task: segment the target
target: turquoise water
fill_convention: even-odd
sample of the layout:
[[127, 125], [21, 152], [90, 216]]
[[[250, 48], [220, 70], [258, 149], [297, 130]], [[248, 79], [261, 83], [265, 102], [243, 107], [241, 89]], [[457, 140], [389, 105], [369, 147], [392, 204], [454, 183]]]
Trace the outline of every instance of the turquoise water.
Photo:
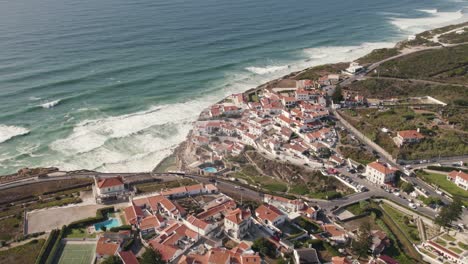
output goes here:
[[117, 227], [121, 225], [119, 220], [115, 218], [109, 218], [108, 220], [98, 223], [94, 225], [96, 231], [100, 231], [103, 226], [105, 226], [107, 230], [108, 230], [113, 227]]
[[216, 173], [217, 171], [217, 169], [213, 167], [207, 167], [203, 169], [205, 171], [211, 173]]
[[250, 1], [206, 0], [202, 1], [120, 0], [42, 0], [7, 0], [0, 3], [0, 174], [11, 173], [22, 167], [45, 166], [57, 166], [63, 169], [94, 169], [102, 171], [149, 171], [183, 140], [201, 110], [228, 94], [243, 91], [271, 79], [308, 66], [355, 59], [375, 48], [392, 46], [395, 42], [415, 32], [460, 20], [467, 1], [431, 0], [420, 1], [402, 0], [314, 0], [264, 0]]

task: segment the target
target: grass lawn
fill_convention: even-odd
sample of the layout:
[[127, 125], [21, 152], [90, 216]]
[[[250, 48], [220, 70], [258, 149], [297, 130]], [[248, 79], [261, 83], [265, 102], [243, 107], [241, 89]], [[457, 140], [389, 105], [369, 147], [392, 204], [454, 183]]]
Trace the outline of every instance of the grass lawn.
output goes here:
[[4, 251], [0, 251], [0, 264], [24, 263], [35, 263], [35, 261], [38, 256], [45, 241], [43, 238], [38, 240], [34, 240], [26, 244], [9, 249]]
[[306, 185], [300, 184], [302, 185], [295, 185], [290, 188], [289, 192], [295, 194], [304, 195], [308, 193], [309, 191], [308, 187]]
[[439, 238], [437, 238], [435, 242], [443, 246], [447, 246], [447, 242]]
[[87, 264], [91, 263], [92, 259], [96, 246], [96, 244], [76, 244], [66, 243], [61, 249], [59, 253], [60, 257], [58, 263], [59, 264]]
[[456, 240], [455, 238], [447, 234], [445, 234], [441, 236], [442, 238], [448, 241], [451, 241], [452, 242]]
[[420, 242], [420, 239], [418, 230], [416, 225], [411, 223], [410, 221], [413, 217], [409, 216], [386, 204], [382, 204], [382, 207], [385, 211], [404, 233], [406, 233], [411, 240], [411, 242], [416, 243]]
[[462, 242], [458, 242], [458, 246], [463, 249], [466, 250], [468, 250], [468, 245]]
[[344, 208], [355, 215], [360, 215], [364, 213], [365, 211], [365, 210], [361, 208], [360, 203], [356, 203], [352, 204]]
[[432, 258], [436, 259], [437, 257], [437, 256], [430, 252], [422, 248], [419, 248], [420, 251], [429, 256]]
[[417, 175], [427, 182], [431, 183], [436, 185], [445, 191], [451, 194], [451, 195], [460, 197], [462, 201], [463, 201], [465, 205], [468, 205], [467, 198], [468, 200], [468, 191], [466, 191], [460, 188], [455, 184], [447, 179], [445, 175], [441, 174], [432, 173], [424, 172], [418, 172], [418, 174]]
[[448, 249], [458, 254], [464, 253], [463, 252], [463, 250], [458, 248], [459, 247], [449, 247]]
[[259, 173], [253, 165], [247, 165], [242, 168], [243, 169], [235, 174], [234, 173], [234, 177], [246, 180], [249, 184], [258, 185], [263, 188], [272, 192], [285, 192], [287, 189], [287, 184], [278, 179], [271, 177], [263, 176]]
[[65, 238], [94, 238], [96, 237], [96, 233], [89, 234], [86, 229], [87, 228], [74, 228], [72, 229], [68, 229], [67, 234], [66, 232]]

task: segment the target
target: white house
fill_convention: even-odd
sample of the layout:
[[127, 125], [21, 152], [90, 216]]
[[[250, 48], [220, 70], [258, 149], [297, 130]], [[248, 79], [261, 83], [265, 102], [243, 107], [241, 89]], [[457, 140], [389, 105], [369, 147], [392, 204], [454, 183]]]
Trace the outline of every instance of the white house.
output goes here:
[[250, 211], [245, 211], [238, 208], [227, 213], [224, 219], [224, 228], [229, 236], [235, 239], [242, 239], [247, 233], [252, 224], [251, 214]]
[[349, 67], [345, 70], [345, 73], [353, 75], [361, 71], [362, 69], [363, 71], [363, 67], [358, 64], [360, 63], [355, 62], [351, 62]]
[[265, 194], [264, 197], [263, 201], [266, 203], [277, 207], [278, 209], [283, 210], [286, 212], [297, 212], [303, 210], [305, 207], [305, 203], [301, 200], [292, 200], [285, 198], [282, 197]]
[[421, 141], [425, 137], [420, 133], [419, 128], [416, 130], [409, 130], [399, 131], [398, 130], [397, 135], [394, 139], [395, 144], [399, 147], [404, 146], [402, 145], [408, 144], [417, 143]]
[[287, 215], [280, 211], [279, 209], [272, 205], [262, 205], [255, 210], [255, 214], [258, 220], [263, 224], [269, 227], [273, 230], [279, 231], [281, 231], [277, 229], [277, 226], [285, 222], [287, 218]]
[[118, 200], [126, 200], [131, 194], [131, 192], [125, 189], [125, 186], [122, 178], [120, 177], [104, 178], [94, 177], [95, 184], [93, 187], [93, 192], [97, 203], [114, 202]]
[[199, 219], [192, 215], [188, 215], [187, 219], [184, 219], [183, 222], [187, 227], [196, 232], [204, 236], [211, 232], [212, 230], [216, 228], [216, 225], [211, 224], [203, 220]]
[[452, 171], [447, 175], [447, 179], [452, 181], [459, 187], [465, 190], [468, 190], [468, 174], [462, 171]]
[[385, 164], [378, 161], [374, 161], [376, 162], [369, 163], [366, 167], [365, 175], [367, 179], [368, 180], [373, 183], [379, 184], [383, 184], [394, 181], [395, 173], [396, 173], [397, 169], [393, 167], [388, 164]]

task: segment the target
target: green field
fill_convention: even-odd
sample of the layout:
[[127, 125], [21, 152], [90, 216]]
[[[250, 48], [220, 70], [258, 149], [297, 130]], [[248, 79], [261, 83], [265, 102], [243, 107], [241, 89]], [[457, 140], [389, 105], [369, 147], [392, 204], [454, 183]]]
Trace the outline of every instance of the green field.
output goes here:
[[62, 248], [60, 252], [60, 256], [58, 264], [88, 264], [92, 263], [95, 249], [96, 245], [94, 244], [74, 244], [66, 243]]
[[428, 182], [436, 185], [453, 196], [457, 196], [461, 198], [462, 201], [464, 201], [465, 205], [468, 205], [468, 202], [465, 201], [468, 199], [468, 191], [466, 191], [459, 187], [451, 181], [447, 180], [447, 176], [440, 174], [424, 172], [418, 172], [418, 176]]

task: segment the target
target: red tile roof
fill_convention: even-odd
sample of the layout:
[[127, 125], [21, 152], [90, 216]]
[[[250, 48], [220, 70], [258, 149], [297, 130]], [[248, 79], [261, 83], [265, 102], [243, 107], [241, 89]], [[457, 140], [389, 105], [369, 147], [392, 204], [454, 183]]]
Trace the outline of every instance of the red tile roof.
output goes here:
[[104, 237], [100, 237], [97, 243], [96, 249], [96, 253], [99, 255], [104, 256], [111, 256], [115, 255], [120, 247], [120, 245], [116, 242], [114, 242]]
[[329, 233], [332, 237], [341, 236], [345, 234], [345, 232], [337, 228], [335, 225], [331, 224], [325, 224], [327, 225], [323, 225], [322, 228], [325, 232]]
[[243, 211], [239, 208], [236, 209], [230, 212], [228, 212], [225, 218], [226, 219], [238, 225], [243, 221], [252, 215], [251, 214], [249, 211]]
[[386, 175], [389, 174], [396, 172], [397, 170], [396, 168], [390, 167], [385, 164], [376, 161], [366, 165]]
[[277, 218], [283, 215], [284, 215], [281, 211], [274, 206], [272, 205], [262, 205], [255, 210], [257, 217], [263, 220], [269, 220], [270, 222], [274, 222]]
[[459, 177], [465, 180], [466, 181], [468, 181], [468, 174], [462, 171], [455, 171], [455, 170], [451, 172], [447, 175], [453, 179], [457, 179], [455, 178]]
[[347, 258], [343, 257], [334, 256], [333, 258], [332, 256], [332, 264], [351, 264], [351, 263]]
[[447, 254], [457, 259], [459, 258], [459, 255], [452, 251], [443, 247], [440, 245], [432, 241], [428, 241], [427, 243], [434, 248], [439, 251]]
[[123, 264], [139, 264], [139, 263], [136, 257], [133, 253], [134, 252], [128, 251], [123, 251], [119, 252], [119, 253], [121, 260], [122, 258]]
[[405, 130], [403, 131], [399, 131], [397, 132], [399, 136], [405, 139], [420, 139], [424, 138], [424, 136], [416, 130]]
[[138, 217], [142, 217], [143, 215], [143, 213], [140, 207], [132, 205], [124, 209], [124, 212], [126, 220], [129, 224], [136, 224], [138, 219]]
[[107, 178], [99, 179], [98, 184], [98, 188], [103, 188], [117, 186], [122, 185], [124, 184], [122, 178], [120, 177], [114, 177], [112, 178]]
[[158, 228], [161, 224], [157, 216], [153, 215], [149, 216], [148, 216], [141, 220], [140, 227], [141, 230], [145, 230], [153, 228]]

